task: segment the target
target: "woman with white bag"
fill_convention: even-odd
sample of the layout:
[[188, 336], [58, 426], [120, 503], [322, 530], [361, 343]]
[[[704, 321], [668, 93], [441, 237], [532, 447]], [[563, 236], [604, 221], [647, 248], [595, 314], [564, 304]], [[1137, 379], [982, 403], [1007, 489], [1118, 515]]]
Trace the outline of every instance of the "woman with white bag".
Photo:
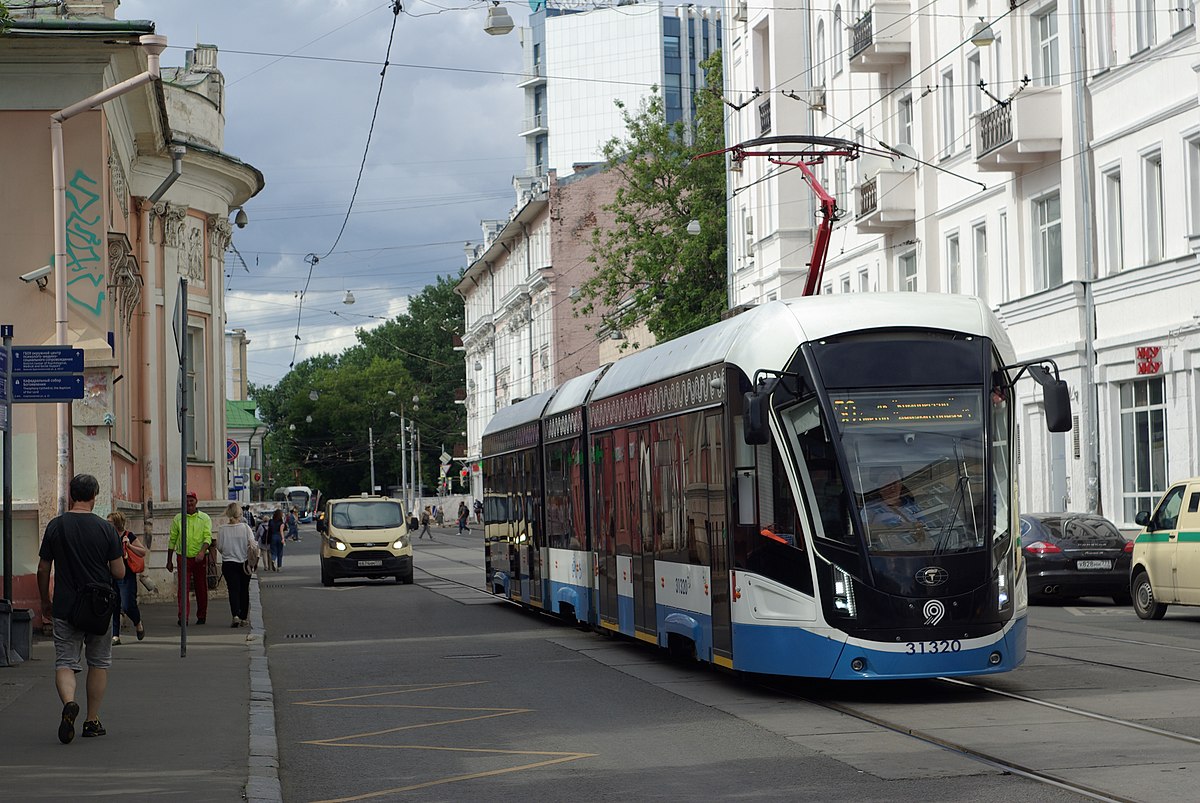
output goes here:
[[237, 503], [232, 503], [226, 507], [224, 515], [225, 520], [220, 526], [215, 544], [222, 557], [222, 571], [228, 591], [230, 608], [233, 616], [231, 627], [248, 626], [250, 576], [256, 567], [259, 556], [258, 546], [253, 531], [242, 519], [241, 509]]

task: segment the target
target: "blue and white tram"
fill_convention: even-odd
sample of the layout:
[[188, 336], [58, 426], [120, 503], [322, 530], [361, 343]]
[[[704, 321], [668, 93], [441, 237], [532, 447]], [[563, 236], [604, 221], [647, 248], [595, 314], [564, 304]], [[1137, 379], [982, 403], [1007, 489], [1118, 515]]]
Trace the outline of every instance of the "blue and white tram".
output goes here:
[[843, 294], [768, 303], [702, 330], [638, 353], [499, 411], [485, 431], [483, 445], [488, 588], [509, 599], [739, 671], [841, 679], [906, 678], [1003, 672], [1017, 667], [1025, 658], [1026, 609], [1024, 567], [1019, 547], [1013, 455], [1013, 383], [1027, 370], [1044, 387], [1047, 424], [1056, 432], [1070, 427], [1067, 387], [1042, 364], [1016, 365], [1008, 338], [986, 305], [968, 296], [904, 294]]

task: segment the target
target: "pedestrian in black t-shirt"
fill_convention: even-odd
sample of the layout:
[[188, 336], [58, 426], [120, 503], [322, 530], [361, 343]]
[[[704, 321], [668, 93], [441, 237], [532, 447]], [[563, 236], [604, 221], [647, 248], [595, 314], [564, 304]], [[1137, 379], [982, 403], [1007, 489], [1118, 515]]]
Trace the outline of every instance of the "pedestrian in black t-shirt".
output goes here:
[[[107, 683], [107, 671], [111, 664], [112, 640], [106, 631], [98, 636], [77, 629], [68, 620], [77, 596], [88, 583], [112, 584], [113, 579], [123, 579], [126, 570], [119, 536], [112, 523], [92, 513], [100, 484], [93, 475], [79, 474], [70, 481], [70, 510], [48, 522], [39, 553], [38, 582], [41, 599], [44, 632], [54, 637], [56, 687], [63, 705], [57, 736], [64, 744], [74, 740], [74, 724], [79, 711], [76, 695], [76, 674], [82, 670], [84, 657], [87, 664], [87, 716], [81, 733], [85, 737], [103, 736], [106, 732], [99, 719], [100, 709]], [[50, 594], [50, 579], [53, 568], [55, 587], [53, 603]]]

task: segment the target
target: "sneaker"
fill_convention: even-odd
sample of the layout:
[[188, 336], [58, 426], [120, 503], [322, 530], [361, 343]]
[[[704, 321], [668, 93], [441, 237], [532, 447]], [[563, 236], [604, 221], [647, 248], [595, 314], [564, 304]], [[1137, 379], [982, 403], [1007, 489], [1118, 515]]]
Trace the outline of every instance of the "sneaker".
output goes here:
[[115, 645], [120, 645], [121, 641], [119, 636], [113, 636], [112, 639], [112, 644]]
[[196, 620], [196, 625], [204, 625], [206, 622], [206, 618], [200, 617]]
[[239, 627], [248, 627], [250, 624], [247, 619], [238, 619], [237, 622]]
[[232, 628], [236, 628], [241, 626], [241, 620], [237, 618], [234, 618], [230, 626]]
[[136, 633], [137, 640], [140, 641], [144, 639], [145, 635], [145, 631], [143, 625], [139, 623], [137, 626]]
[[67, 744], [71, 742], [75, 735], [74, 723], [80, 709], [78, 703], [72, 701], [65, 704], [62, 710], [61, 717], [61, 722], [58, 731], [58, 737], [63, 744]]
[[83, 723], [81, 737], [96, 737], [106, 735], [106, 730], [99, 720], [88, 720]]

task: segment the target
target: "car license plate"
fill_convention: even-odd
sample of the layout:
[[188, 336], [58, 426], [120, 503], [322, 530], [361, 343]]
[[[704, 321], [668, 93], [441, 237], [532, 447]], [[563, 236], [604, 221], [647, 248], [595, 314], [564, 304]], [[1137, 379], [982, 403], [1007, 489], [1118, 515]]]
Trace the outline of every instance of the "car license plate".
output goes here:
[[382, 560], [359, 560], [357, 565], [361, 568], [374, 567], [380, 567], [384, 564]]
[[1112, 560], [1079, 560], [1076, 567], [1080, 570], [1111, 570], [1113, 565]]

